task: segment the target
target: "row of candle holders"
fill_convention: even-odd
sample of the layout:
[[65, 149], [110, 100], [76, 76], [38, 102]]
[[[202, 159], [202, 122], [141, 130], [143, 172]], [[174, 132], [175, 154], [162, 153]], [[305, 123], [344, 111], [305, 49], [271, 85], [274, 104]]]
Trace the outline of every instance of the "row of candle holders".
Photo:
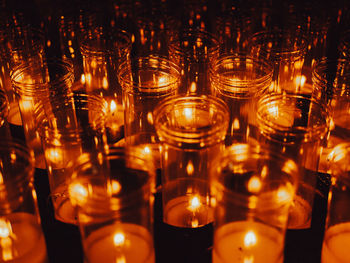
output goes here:
[[[47, 171], [55, 219], [79, 227], [86, 262], [150, 263], [156, 261], [153, 230], [155, 197], [161, 196], [161, 222], [179, 229], [198, 229], [213, 224], [212, 263], [283, 262], [286, 231], [294, 233], [301, 245], [317, 231], [325, 231], [322, 249], [322, 262], [348, 262], [346, 247], [350, 225], [349, 213], [346, 208], [350, 199], [348, 179], [350, 151], [349, 130], [349, 60], [346, 53], [345, 36], [339, 50], [339, 58], [324, 57], [325, 35], [312, 33], [311, 37], [298, 27], [288, 30], [272, 30], [255, 34], [245, 42], [247, 49], [239, 53], [221, 49], [221, 42], [205, 31], [192, 28], [169, 34], [166, 46], [161, 46], [165, 53], [156, 52], [141, 56], [133, 54], [135, 35], [116, 28], [91, 27], [75, 47], [71, 42], [72, 56], [78, 46], [82, 64], [71, 58], [46, 58], [47, 42], [42, 32], [21, 26], [11, 28], [10, 39], [2, 38], [2, 53], [7, 55], [2, 64], [1, 86], [0, 201], [0, 262], [48, 262], [45, 240], [40, 224], [33, 178], [34, 168]], [[328, 198], [328, 210], [326, 223], [315, 213], [321, 204], [325, 206]], [[24, 141], [16, 141], [14, 130], [22, 130]]]

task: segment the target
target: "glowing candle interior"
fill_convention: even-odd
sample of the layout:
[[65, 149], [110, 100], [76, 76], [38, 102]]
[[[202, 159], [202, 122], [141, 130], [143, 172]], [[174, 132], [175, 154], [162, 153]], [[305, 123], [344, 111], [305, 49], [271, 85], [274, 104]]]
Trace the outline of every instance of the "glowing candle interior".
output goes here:
[[14, 213], [0, 218], [0, 262], [23, 263], [44, 263], [48, 262], [44, 236], [41, 228], [35, 216], [27, 213]]
[[274, 228], [263, 224], [251, 221], [238, 221], [236, 222], [229, 223], [220, 227], [215, 231], [214, 238], [213, 263], [229, 263], [233, 262], [242, 263], [261, 263], [265, 262], [274, 263], [283, 263], [283, 234]]
[[152, 237], [146, 228], [135, 224], [121, 223], [119, 224], [111, 225], [99, 229], [95, 231], [84, 240], [85, 255], [89, 263], [105, 262], [103, 263], [125, 263], [129, 262], [136, 263], [154, 263], [155, 260]]

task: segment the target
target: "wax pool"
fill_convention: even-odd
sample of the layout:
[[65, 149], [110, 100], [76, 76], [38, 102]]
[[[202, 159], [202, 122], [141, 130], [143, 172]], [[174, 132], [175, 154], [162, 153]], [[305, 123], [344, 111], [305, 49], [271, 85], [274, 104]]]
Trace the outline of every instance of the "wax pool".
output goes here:
[[[203, 226], [208, 224], [213, 221], [213, 215], [212, 208], [205, 204], [202, 199], [196, 196], [187, 195], [172, 199], [165, 205], [164, 214], [164, 222], [170, 225], [181, 227], [194, 228]], [[191, 204], [193, 198], [197, 198], [197, 204]]]
[[152, 236], [147, 229], [141, 226], [134, 224], [121, 223], [121, 224], [110, 225], [96, 230], [83, 241], [85, 250], [85, 256], [89, 263], [98, 263], [102, 262], [107, 263], [154, 263], [155, 259]]
[[0, 248], [0, 262], [4, 261], [10, 263], [48, 263], [44, 236], [41, 228], [35, 216], [27, 213], [14, 213], [0, 218], [0, 231], [1, 235], [0, 240], [1, 247]]
[[272, 263], [283, 263], [283, 253], [284, 241], [283, 234], [272, 227], [259, 223], [251, 221], [237, 221], [222, 226], [217, 229], [214, 234], [213, 263], [229, 263], [233, 262], [240, 263], [263, 263], [267, 262]]
[[349, 251], [350, 243], [350, 223], [342, 223], [331, 227], [326, 230], [323, 244], [322, 253], [322, 258], [321, 263], [343, 263], [350, 262], [350, 255]]

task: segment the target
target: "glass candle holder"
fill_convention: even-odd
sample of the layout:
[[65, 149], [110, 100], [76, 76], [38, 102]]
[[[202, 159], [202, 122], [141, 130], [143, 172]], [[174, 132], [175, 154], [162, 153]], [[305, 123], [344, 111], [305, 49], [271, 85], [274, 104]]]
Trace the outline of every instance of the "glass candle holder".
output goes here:
[[329, 113], [329, 109], [325, 104], [306, 95], [288, 94], [267, 94], [260, 98], [257, 104], [257, 125], [259, 132], [258, 141], [270, 149], [274, 151], [282, 153], [295, 161], [300, 166], [299, 177], [299, 186], [291, 208], [288, 228], [293, 229], [303, 229], [310, 228], [314, 196], [317, 192], [316, 186], [317, 172], [322, 146], [327, 139], [330, 120]]
[[[35, 109], [41, 105], [49, 106], [52, 98], [65, 100], [67, 97], [72, 97], [71, 87], [74, 81], [73, 68], [69, 62], [58, 60], [48, 60], [43, 63], [41, 62], [31, 62], [22, 64], [15, 69], [11, 75], [11, 82], [18, 102], [24, 129], [24, 132], [27, 145], [34, 151], [35, 157], [35, 167], [38, 168], [45, 169], [46, 167], [39, 133], [36, 126], [36, 120]], [[74, 112], [65, 111], [68, 116], [64, 120], [68, 119], [73, 123], [75, 119]]]
[[30, 27], [18, 26], [11, 26], [5, 33], [0, 35], [0, 43], [1, 65], [0, 78], [3, 88], [6, 92], [10, 106], [8, 120], [11, 126], [11, 128], [19, 130], [23, 133], [23, 125], [17, 100], [11, 84], [11, 71], [14, 71], [20, 64], [38, 61], [38, 63], [43, 61], [45, 56], [45, 38], [42, 31]]
[[329, 155], [330, 153], [336, 145], [346, 142], [350, 140], [350, 129], [348, 125], [350, 118], [350, 63], [345, 59], [332, 59], [324, 58], [315, 63], [313, 69], [313, 97], [330, 105], [331, 112], [330, 113], [331, 117], [330, 132], [327, 142], [324, 146], [320, 160], [319, 171], [325, 173], [329, 173]]
[[215, 201], [215, 222], [213, 252], [213, 263], [243, 262], [283, 262], [284, 239], [288, 218], [288, 213], [298, 182], [298, 167], [295, 162], [279, 153], [265, 149], [260, 146], [254, 146], [247, 144], [234, 144], [226, 149], [222, 155], [217, 157], [216, 162], [212, 167], [211, 180], [211, 188]]
[[301, 72], [307, 47], [307, 41], [302, 31], [298, 30], [273, 30], [269, 31], [264, 31], [254, 34], [249, 41], [250, 50], [252, 57], [263, 58], [269, 60], [274, 64], [274, 68], [273, 81], [274, 85], [271, 89], [272, 92], [277, 92], [298, 93], [300, 90], [300, 82], [295, 82], [296, 78], [301, 76]]
[[256, 100], [269, 88], [272, 82], [273, 66], [266, 61], [254, 59], [241, 53], [240, 55], [229, 55], [223, 56], [214, 61], [210, 73], [211, 88], [214, 95], [224, 100], [230, 109], [230, 120], [225, 142], [226, 146], [236, 142], [246, 142], [249, 136], [257, 137], [253, 134], [256, 132], [255, 115], [256, 110], [255, 107]]
[[134, 58], [131, 64], [126, 62], [121, 65], [119, 69], [118, 77], [123, 90], [123, 97], [125, 109], [125, 142], [127, 147], [132, 147], [142, 149], [145, 154], [149, 154], [156, 164], [156, 167], [159, 168], [159, 150], [158, 139], [154, 125], [154, 120], [155, 116], [153, 113], [155, 106], [162, 100], [177, 93], [180, 85], [181, 76], [179, 67], [167, 59], [156, 56]]
[[209, 186], [208, 182], [209, 170], [212, 165], [212, 159], [222, 152], [224, 146], [224, 142], [229, 120], [229, 112], [225, 103], [221, 100], [215, 97], [199, 96], [177, 96], [163, 101], [157, 107], [154, 112], [156, 129], [161, 145], [162, 192], [163, 212], [163, 221], [168, 224], [173, 226], [187, 228], [197, 228], [208, 224], [213, 221], [213, 215], [210, 203]]
[[99, 94], [105, 98], [109, 105], [106, 121], [106, 127], [109, 144], [113, 144], [122, 138], [123, 127], [124, 123], [124, 106], [122, 100], [122, 89], [118, 81], [117, 74], [119, 65], [124, 62], [128, 64], [130, 63], [131, 42], [131, 36], [125, 31], [114, 28], [107, 29], [105, 28], [97, 28], [92, 32], [91, 32], [82, 40], [80, 50], [83, 58], [84, 80], [87, 93], [92, 94]]
[[206, 94], [210, 94], [209, 77], [209, 62], [219, 55], [219, 41], [211, 34], [205, 31], [192, 29], [193, 30], [184, 30], [183, 32], [175, 33], [170, 37], [169, 44], [169, 58], [181, 67], [183, 78], [183, 84], [180, 88], [179, 92], [185, 94], [200, 94], [198, 95]]
[[71, 103], [70, 99], [54, 101], [56, 100], [51, 101], [52, 106], [59, 108], [60, 115], [54, 113], [58, 111], [40, 108], [36, 109], [37, 125], [41, 138], [47, 169], [50, 187], [50, 194], [56, 219], [66, 223], [77, 224], [77, 216], [76, 211], [72, 205], [68, 191], [68, 182], [71, 176], [69, 163], [75, 160], [84, 153], [88, 153], [98, 160], [101, 160], [105, 154], [107, 145], [104, 124], [104, 120], [107, 111], [106, 102], [103, 98], [93, 95], [87, 95], [82, 93], [74, 95], [74, 109], [76, 120], [77, 121], [74, 125], [58, 126], [57, 123], [63, 123], [60, 119], [64, 119], [68, 117], [65, 111], [71, 111]]
[[[107, 170], [99, 169], [100, 165], [86, 158], [80, 158], [75, 166], [70, 184], [70, 193], [78, 209], [79, 224], [86, 261], [92, 263], [102, 262], [111, 263], [120, 262], [151, 263], [155, 262], [152, 232], [153, 198], [151, 194], [151, 186], [154, 179], [154, 169], [149, 161], [123, 148], [111, 148], [107, 158], [108, 162]], [[109, 176], [110, 186], [107, 190], [97, 186], [96, 181], [106, 172]]]
[[1, 239], [0, 246], [1, 252], [0, 257], [0, 261], [5, 262], [21, 262], [48, 263], [45, 240], [40, 223], [39, 211], [38, 211], [36, 195], [33, 182], [34, 168], [34, 160], [32, 152], [18, 141], [0, 141], [0, 148], [1, 175], [0, 192], [0, 223]]
[[349, 189], [350, 185], [349, 177], [350, 165], [349, 167], [350, 153], [350, 144], [348, 143], [342, 143], [336, 146], [331, 153], [330, 166], [330, 172], [332, 176], [332, 183], [328, 201], [328, 211], [322, 249], [321, 258], [321, 263], [330, 262], [347, 262], [350, 258], [347, 248], [349, 243], [350, 223], [350, 213], [347, 208], [350, 204], [350, 193]]

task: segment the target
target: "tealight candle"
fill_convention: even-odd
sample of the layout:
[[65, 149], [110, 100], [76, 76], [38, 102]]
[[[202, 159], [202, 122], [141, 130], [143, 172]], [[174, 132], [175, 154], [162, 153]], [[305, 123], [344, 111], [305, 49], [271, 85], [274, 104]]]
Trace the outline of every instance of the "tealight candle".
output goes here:
[[213, 263], [228, 263], [232, 262], [253, 263], [265, 262], [274, 263], [283, 263], [283, 243], [284, 235], [273, 227], [265, 225], [261, 223], [250, 221], [238, 221], [236, 222], [229, 223], [218, 228], [215, 233], [214, 240], [213, 259]]
[[85, 250], [86, 251], [85, 255], [89, 263], [95, 263], [99, 262], [110, 263], [120, 263], [124, 262], [141, 263], [154, 263], [155, 259], [152, 239], [151, 235], [147, 229], [139, 225], [126, 223], [114, 224], [99, 229], [86, 238], [84, 242]]
[[167, 203], [164, 209], [164, 221], [170, 225], [181, 227], [188, 227], [193, 228], [200, 227], [209, 223], [213, 221], [213, 212], [211, 207], [200, 197], [196, 195], [187, 195], [174, 198]]
[[40, 226], [38, 223], [36, 216], [28, 213], [14, 213], [0, 218], [0, 261], [15, 263], [24, 263], [28, 262], [33, 263], [43, 263], [48, 262], [47, 256], [44, 236]]

